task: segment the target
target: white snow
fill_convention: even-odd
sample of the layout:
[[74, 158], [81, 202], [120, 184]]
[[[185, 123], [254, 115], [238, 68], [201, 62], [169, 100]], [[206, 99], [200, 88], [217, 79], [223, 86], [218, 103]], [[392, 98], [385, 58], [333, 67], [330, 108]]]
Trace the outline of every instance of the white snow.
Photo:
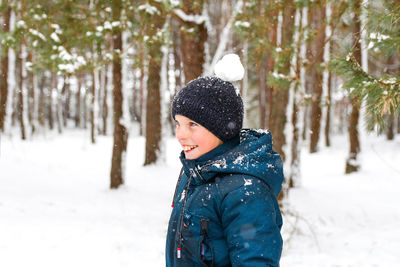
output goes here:
[[183, 10], [179, 9], [174, 9], [174, 13], [181, 19], [186, 22], [192, 22], [199, 25], [205, 22], [206, 21], [206, 17], [204, 15], [200, 15], [194, 14], [196, 15], [191, 14], [191, 15], [186, 14]]
[[302, 153], [302, 179], [303, 187], [291, 191], [289, 197], [289, 214], [285, 216], [284, 227], [284, 237], [288, 239], [293, 228], [290, 224], [297, 221], [297, 228], [294, 234], [286, 244], [282, 261], [282, 266], [298, 267], [303, 266], [333, 267], [364, 266], [394, 267], [399, 265], [400, 233], [398, 222], [400, 218], [400, 210], [397, 206], [400, 202], [399, 188], [400, 184], [400, 156], [397, 152], [400, 148], [400, 139], [390, 142], [381, 137], [368, 136], [361, 139], [362, 151], [360, 157], [361, 168], [360, 172], [349, 175], [344, 175], [345, 159], [347, 152], [347, 137], [333, 139], [333, 147], [314, 154]]
[[147, 13], [151, 15], [158, 14], [160, 13], [157, 8], [158, 7], [153, 6], [148, 3], [141, 5], [138, 7], [138, 10], [143, 10]]
[[[165, 238], [171, 203], [180, 166], [179, 156], [180, 148], [174, 138], [168, 138], [166, 163], [143, 167], [145, 138], [130, 136], [126, 158], [126, 184], [118, 190], [109, 190], [109, 176], [112, 148], [112, 137], [97, 136], [97, 144], [91, 145], [89, 132], [78, 131], [65, 129], [63, 136], [49, 131], [45, 137], [34, 136], [34, 140], [21, 141], [16, 131], [13, 137], [0, 135], [0, 266], [13, 267], [39, 266], [43, 267], [86, 266], [107, 267], [142, 266], [157, 267], [165, 265], [164, 256]], [[361, 171], [355, 174], [343, 175], [347, 153], [347, 136], [332, 138], [333, 148], [322, 148], [320, 153], [308, 154], [305, 146], [302, 156], [301, 166], [303, 187], [290, 191], [284, 219], [283, 237], [285, 241], [281, 267], [373, 267], [393, 267], [399, 264], [400, 234], [399, 223], [400, 183], [400, 138], [390, 142], [383, 137], [366, 136], [361, 139], [362, 151], [360, 155]]]
[[60, 40], [57, 34], [55, 33], [57, 32], [53, 32], [50, 36], [52, 40], [58, 43], [60, 42]]
[[217, 77], [221, 78], [223, 80], [231, 82], [240, 80], [243, 78], [244, 74], [244, 68], [240, 61], [240, 59], [238, 55], [234, 54], [226, 54], [222, 59], [217, 62], [215, 66], [214, 71]]
[[105, 21], [104, 24], [104, 29], [112, 30], [112, 26], [110, 22], [109, 21]]
[[219, 169], [223, 169], [227, 168], [226, 161], [225, 159], [221, 159], [221, 160], [216, 161], [211, 165]]
[[112, 27], [119, 27], [121, 23], [120, 21], [114, 21], [111, 23]]
[[373, 33], [370, 33], [370, 37], [371, 39], [375, 39], [379, 42], [381, 42], [382, 41], [390, 38], [390, 36], [382, 34], [378, 32], [379, 33], [375, 32], [371, 32]]
[[26, 29], [27, 27], [27, 26], [24, 20], [20, 20], [16, 22], [16, 26], [17, 28], [21, 28]]
[[252, 185], [252, 183], [251, 179], [244, 179], [244, 186]]
[[243, 163], [243, 159], [244, 161], [245, 157], [244, 155], [241, 155], [237, 157], [233, 162], [233, 164], [238, 165], [244, 164]]
[[255, 129], [255, 131], [261, 134], [269, 134], [270, 133], [268, 129]]
[[112, 148], [112, 137], [97, 136], [97, 145], [91, 145], [89, 133], [72, 131], [61, 137], [49, 132], [47, 137], [21, 143], [17, 132], [12, 140], [7, 136], [1, 136], [0, 157], [0, 266], [14, 267], [31, 266], [98, 266], [164, 266], [165, 235], [175, 183], [180, 169], [178, 156], [180, 148], [174, 140], [168, 143], [170, 153], [177, 156], [168, 158], [165, 165], [143, 167], [145, 139], [141, 138], [131, 138], [128, 143], [126, 178], [126, 185], [117, 190], [109, 190], [109, 178]]
[[29, 31], [32, 35], [37, 36], [44, 41], [46, 41], [46, 37], [41, 33], [38, 31], [34, 29], [29, 29]]
[[245, 21], [237, 21], [233, 24], [237, 27], [250, 28], [251, 24], [249, 22]]

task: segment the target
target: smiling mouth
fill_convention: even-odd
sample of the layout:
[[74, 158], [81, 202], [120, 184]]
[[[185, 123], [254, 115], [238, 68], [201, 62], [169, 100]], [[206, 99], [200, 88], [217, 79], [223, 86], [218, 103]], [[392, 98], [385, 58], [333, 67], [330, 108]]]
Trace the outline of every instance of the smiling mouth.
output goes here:
[[185, 153], [190, 152], [199, 146], [195, 145], [189, 146], [184, 145], [183, 148], [184, 152], [187, 152]]

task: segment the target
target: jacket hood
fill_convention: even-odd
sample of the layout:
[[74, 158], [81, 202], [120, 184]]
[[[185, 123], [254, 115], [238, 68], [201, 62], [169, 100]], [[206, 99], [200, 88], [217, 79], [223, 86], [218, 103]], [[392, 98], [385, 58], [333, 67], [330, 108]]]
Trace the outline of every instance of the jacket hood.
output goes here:
[[283, 167], [281, 158], [278, 153], [272, 150], [272, 137], [269, 131], [262, 130], [242, 129], [240, 133], [239, 137], [229, 140], [213, 150], [194, 160], [186, 160], [182, 151], [180, 159], [181, 159], [186, 175], [192, 175], [192, 183], [195, 184], [205, 183], [217, 175], [234, 174], [242, 174], [256, 177], [266, 183], [276, 197], [281, 190], [283, 179]]

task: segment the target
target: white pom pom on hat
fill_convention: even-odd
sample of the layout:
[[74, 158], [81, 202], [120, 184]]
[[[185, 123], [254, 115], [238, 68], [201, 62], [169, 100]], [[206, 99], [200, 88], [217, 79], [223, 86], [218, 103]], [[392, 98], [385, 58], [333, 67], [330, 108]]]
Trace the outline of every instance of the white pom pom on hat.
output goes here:
[[225, 81], [233, 82], [236, 81], [243, 79], [244, 75], [244, 68], [242, 64], [241, 63], [239, 56], [235, 54], [226, 54], [222, 59], [217, 62], [214, 68], [214, 72], [217, 77]]

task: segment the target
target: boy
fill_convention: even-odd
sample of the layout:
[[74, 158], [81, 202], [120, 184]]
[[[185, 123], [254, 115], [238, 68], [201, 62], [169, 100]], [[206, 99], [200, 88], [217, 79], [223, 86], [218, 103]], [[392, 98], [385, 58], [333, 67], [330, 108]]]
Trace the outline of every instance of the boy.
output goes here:
[[278, 266], [282, 249], [282, 240], [280, 232], [282, 219], [276, 198], [280, 191], [283, 178], [281, 157], [272, 150], [272, 138], [269, 132], [242, 129], [243, 115], [243, 104], [232, 83], [216, 77], [202, 77], [188, 83], [175, 97], [172, 104], [172, 115], [176, 122], [176, 136], [183, 149], [180, 156], [183, 168], [179, 177], [173, 200], [172, 211], [167, 234], [166, 255], [166, 267], [223, 266]]

